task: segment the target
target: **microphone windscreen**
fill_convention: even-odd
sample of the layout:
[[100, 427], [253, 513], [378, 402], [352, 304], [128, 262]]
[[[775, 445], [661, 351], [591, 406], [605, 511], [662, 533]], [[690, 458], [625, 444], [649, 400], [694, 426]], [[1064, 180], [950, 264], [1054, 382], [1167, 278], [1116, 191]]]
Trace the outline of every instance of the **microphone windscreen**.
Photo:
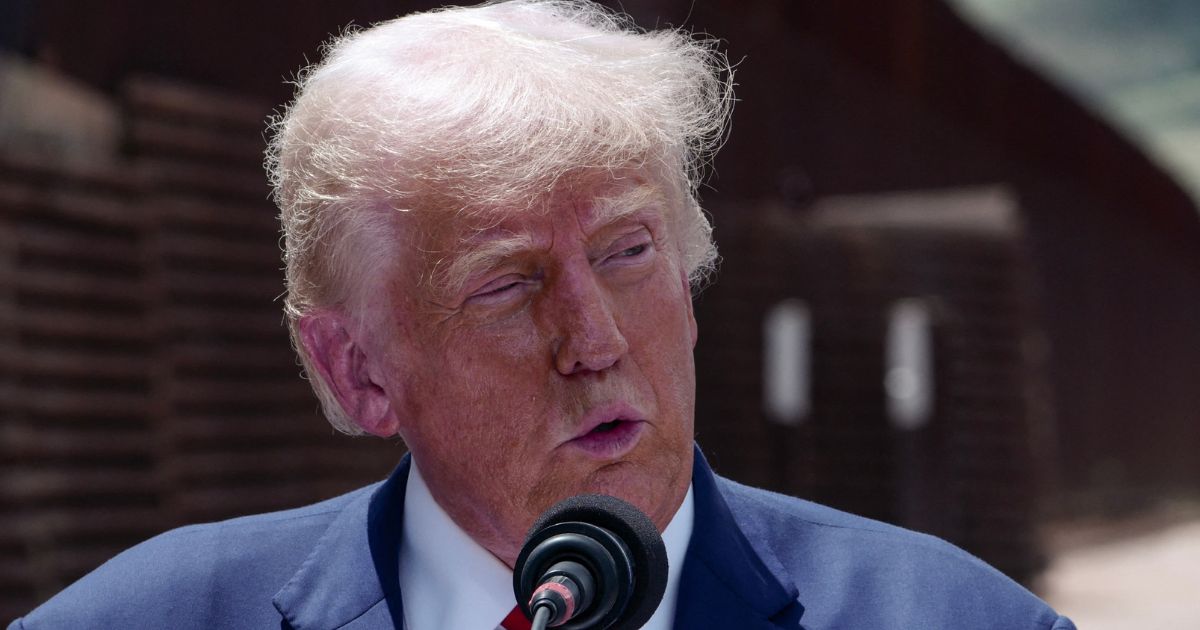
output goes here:
[[584, 522], [609, 530], [626, 544], [634, 561], [633, 569], [635, 586], [625, 611], [608, 630], [635, 630], [644, 626], [657, 608], [665, 592], [668, 573], [668, 562], [665, 546], [657, 529], [649, 517], [630, 504], [620, 499], [605, 495], [585, 494], [571, 497], [556, 504], [544, 513], [530, 530], [530, 537], [547, 527], [563, 522]]

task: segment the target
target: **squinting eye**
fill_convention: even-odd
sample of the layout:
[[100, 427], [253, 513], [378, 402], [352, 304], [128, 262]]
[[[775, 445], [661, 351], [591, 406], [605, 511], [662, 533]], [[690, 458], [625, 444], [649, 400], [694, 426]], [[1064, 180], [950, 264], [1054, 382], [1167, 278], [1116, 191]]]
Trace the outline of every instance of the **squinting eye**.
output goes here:
[[617, 255], [620, 257], [635, 257], [645, 252], [649, 248], [648, 244], [640, 244], [622, 251]]
[[619, 250], [604, 259], [607, 263], [620, 267], [633, 266], [638, 266], [649, 260], [653, 249], [653, 243], [649, 241], [645, 241], [636, 245]]
[[518, 286], [521, 282], [513, 282], [491, 289], [476, 293], [471, 297], [479, 297], [498, 296]]
[[514, 274], [510, 274], [496, 279], [481, 287], [467, 298], [470, 302], [491, 303], [507, 300], [509, 296], [517, 294], [524, 285], [532, 280], [529, 278]]

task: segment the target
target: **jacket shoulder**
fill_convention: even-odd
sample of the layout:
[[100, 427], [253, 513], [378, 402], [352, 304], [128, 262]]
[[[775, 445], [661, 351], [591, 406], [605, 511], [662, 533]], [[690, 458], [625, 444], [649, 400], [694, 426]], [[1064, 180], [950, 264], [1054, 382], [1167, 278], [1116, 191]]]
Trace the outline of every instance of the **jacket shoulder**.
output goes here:
[[718, 478], [718, 486], [740, 528], [771, 570], [795, 582], [805, 608], [804, 627], [936, 627], [1073, 629], [1072, 625], [1033, 594], [975, 556], [939, 538], [836, 510], [822, 505]]
[[74, 583], [23, 618], [16, 620], [10, 628], [109, 627], [136, 628], [268, 627], [279, 625], [279, 615], [271, 603], [272, 597], [298, 569], [327, 528], [349, 503], [372, 489], [367, 487], [330, 500], [299, 508], [173, 529], [124, 551]]

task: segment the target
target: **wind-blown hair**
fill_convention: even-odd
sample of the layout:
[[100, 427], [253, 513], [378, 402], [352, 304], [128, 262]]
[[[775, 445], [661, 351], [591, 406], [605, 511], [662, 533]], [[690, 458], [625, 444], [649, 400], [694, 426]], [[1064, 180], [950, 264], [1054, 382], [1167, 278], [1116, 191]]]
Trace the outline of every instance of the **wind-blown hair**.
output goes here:
[[359, 433], [313, 367], [299, 338], [297, 320], [317, 308], [352, 307], [368, 279], [386, 266], [397, 241], [391, 211], [423, 211], [478, 213], [527, 208], [571, 173], [649, 165], [672, 189], [675, 231], [682, 264], [694, 286], [706, 279], [717, 259], [709, 223], [695, 197], [704, 169], [723, 139], [732, 99], [732, 71], [713, 41], [676, 30], [641, 31], [626, 17], [585, 0], [515, 0], [414, 14], [360, 30], [349, 30], [325, 46], [322, 61], [299, 73], [295, 101], [272, 122], [267, 167], [281, 215], [287, 288], [285, 311], [295, 346], [332, 425], [348, 433]]

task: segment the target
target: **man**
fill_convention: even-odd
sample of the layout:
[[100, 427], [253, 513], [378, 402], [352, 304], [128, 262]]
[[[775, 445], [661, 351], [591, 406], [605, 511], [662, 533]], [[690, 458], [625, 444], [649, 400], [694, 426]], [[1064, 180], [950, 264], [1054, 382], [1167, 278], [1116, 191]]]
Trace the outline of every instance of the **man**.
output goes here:
[[411, 451], [388, 481], [315, 506], [168, 532], [121, 555], [26, 617], [13, 627], [228, 628], [495, 628], [514, 608], [510, 571], [527, 531], [539, 514], [563, 498], [586, 492], [616, 495], [641, 509], [663, 533], [671, 568], [664, 602], [646, 628], [1072, 628], [1070, 622], [984, 564], [941, 541], [715, 478], [693, 445], [695, 323], [690, 290], [710, 272], [715, 255], [707, 222], [695, 198], [698, 172], [722, 136], [731, 98], [728, 67], [710, 45], [678, 32], [638, 33], [618, 17], [586, 2], [517, 1], [414, 15], [345, 36], [330, 46], [324, 60], [302, 76], [296, 100], [275, 126], [271, 170], [285, 232], [289, 322], [296, 345], [330, 421], [343, 431], [402, 437]]

